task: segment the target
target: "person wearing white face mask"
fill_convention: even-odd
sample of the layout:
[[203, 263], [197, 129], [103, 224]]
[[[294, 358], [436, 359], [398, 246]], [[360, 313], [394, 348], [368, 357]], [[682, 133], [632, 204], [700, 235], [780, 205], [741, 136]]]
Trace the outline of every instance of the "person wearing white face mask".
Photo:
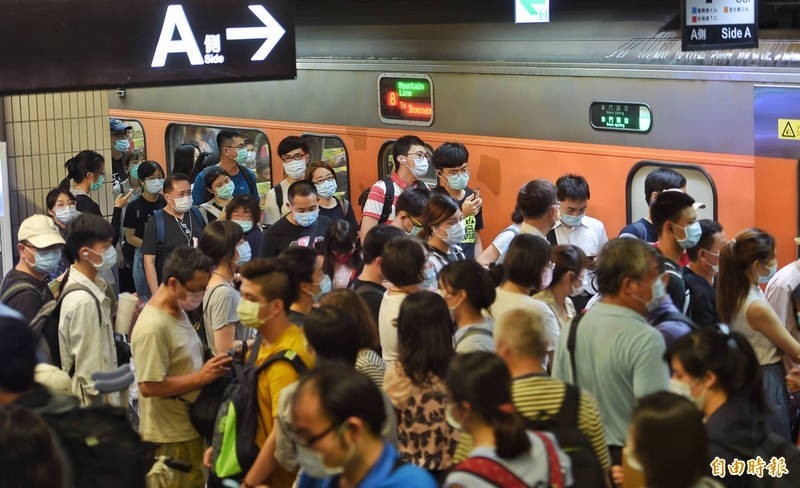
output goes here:
[[[368, 231], [376, 225], [383, 223], [391, 224], [395, 217], [395, 207], [399, 195], [409, 187], [415, 184], [425, 185], [418, 180], [428, 174], [429, 164], [428, 151], [424, 143], [418, 136], [406, 135], [395, 141], [392, 151], [394, 170], [389, 178], [374, 183], [371, 187], [363, 207], [362, 218], [359, 234], [362, 242]], [[390, 184], [391, 188], [386, 187]]]
[[[60, 367], [72, 376], [72, 393], [88, 405], [97, 394], [92, 386], [91, 374], [100, 371], [108, 371], [116, 368], [117, 362], [112, 323], [112, 302], [107, 293], [108, 283], [98, 275], [103, 270], [107, 270], [116, 263], [117, 255], [112, 242], [114, 233], [110, 224], [104, 218], [84, 212], [68, 224], [65, 239], [64, 256], [72, 263], [60, 285], [59, 294], [64, 294], [59, 317], [58, 338], [60, 357]], [[109, 401], [120, 406], [120, 395], [112, 395]], [[74, 288], [80, 289], [71, 293]]]
[[251, 252], [248, 242], [244, 241], [242, 228], [232, 221], [217, 220], [208, 225], [199, 241], [199, 249], [213, 261], [214, 268], [207, 286], [202, 306], [204, 331], [209, 350], [215, 355], [224, 354], [251, 336], [241, 324], [236, 311], [241, 296], [233, 284], [235, 271], [251, 259]]
[[534, 295], [533, 298], [541, 301], [547, 305], [557, 321], [561, 332], [567, 327], [577, 313], [570, 297], [575, 294], [575, 291], [580, 289], [584, 281], [582, 277], [585, 271], [586, 256], [579, 247], [571, 245], [559, 245], [553, 247], [551, 256], [552, 268], [552, 275], [548, 286]]
[[280, 264], [293, 273], [294, 277], [294, 282], [297, 286], [295, 300], [291, 303], [288, 315], [290, 322], [301, 327], [305, 324], [305, 318], [312, 308], [323, 296], [332, 290], [332, 282], [330, 276], [323, 272], [323, 257], [315, 249], [307, 247], [293, 247], [282, 252], [278, 258]]
[[684, 281], [689, 292], [689, 307], [686, 314], [700, 327], [713, 326], [719, 322], [716, 307], [717, 302], [715, 282], [719, 267], [719, 255], [723, 246], [727, 240], [722, 227], [719, 223], [706, 219], [699, 220], [702, 233], [697, 245], [686, 250], [690, 262], [683, 270]]
[[456, 326], [454, 335], [455, 353], [462, 353], [478, 351], [494, 352], [493, 329], [493, 322], [490, 317], [483, 315], [484, 310], [487, 314], [489, 309], [496, 297], [496, 291], [489, 272], [473, 260], [464, 260], [452, 263], [444, 267], [439, 274], [439, 292], [445, 300], [450, 311]]
[[205, 481], [202, 469], [203, 441], [191, 423], [187, 406], [197, 398], [201, 388], [226, 373], [232, 358], [226, 354], [216, 356], [204, 364], [202, 344], [189, 319], [186, 312], [196, 309], [201, 305], [212, 267], [211, 260], [197, 250], [184, 245], [175, 249], [164, 265], [164, 280], [140, 314], [133, 329], [132, 338], [133, 359], [140, 395], [140, 433], [143, 441], [157, 444], [156, 454], [182, 459], [193, 467], [189, 473], [176, 473], [172, 486], [191, 487], [203, 487]]
[[206, 183], [205, 176], [210, 169], [216, 167], [223, 169], [229, 176], [234, 185], [232, 195], [250, 194], [259, 199], [256, 183], [256, 177], [254, 171], [246, 167], [248, 152], [244, 139], [237, 131], [225, 129], [219, 132], [216, 137], [216, 142], [219, 153], [219, 163], [205, 168], [195, 176], [191, 194], [193, 203], [199, 206], [215, 197], [217, 192], [210, 192]]
[[[67, 224], [80, 214], [76, 206], [75, 198], [71, 192], [65, 191], [60, 188], [54, 188], [47, 193], [45, 201], [47, 210], [46, 213], [52, 218], [63, 238]], [[69, 266], [69, 263], [62, 257], [56, 268], [48, 274], [46, 281], [53, 282], [63, 275]], [[54, 291], [51, 286], [51, 292]]]
[[308, 143], [303, 138], [296, 136], [288, 136], [279, 143], [277, 150], [278, 155], [282, 162], [285, 177], [268, 191], [261, 224], [274, 225], [281, 217], [291, 213], [288, 200], [288, 188], [295, 182], [304, 179], [310, 158]]
[[466, 259], [459, 244], [465, 236], [465, 222], [457, 202], [447, 195], [437, 193], [431, 196], [422, 212], [423, 228], [423, 235], [430, 250], [429, 263], [437, 275], [447, 263]]
[[230, 220], [241, 226], [244, 233], [244, 239], [249, 243], [252, 255], [257, 256], [261, 249], [264, 235], [260, 225], [258, 224], [261, 212], [259, 206], [259, 202], [250, 195], [237, 195], [226, 205], [224, 214], [226, 220]]
[[155, 161], [145, 161], [139, 165], [137, 171], [143, 190], [142, 197], [134, 201], [127, 206], [123, 226], [126, 244], [134, 249], [132, 267], [132, 274], [136, 291], [141, 298], [146, 299], [152, 295], [147, 282], [144, 269], [142, 247], [146, 223], [155, 211], [162, 209], [166, 206], [166, 202], [161, 193], [164, 182], [164, 176], [161, 168]]
[[467, 259], [474, 259], [483, 252], [483, 246], [478, 232], [483, 229], [482, 198], [481, 200], [479, 190], [473, 190], [467, 186], [470, 179], [469, 153], [463, 144], [447, 142], [440, 146], [434, 151], [432, 161], [437, 173], [438, 185], [433, 191], [447, 194], [457, 201], [464, 216], [466, 233], [463, 240], [459, 243]]
[[[765, 417], [771, 410], [763, 395], [763, 383], [759, 364], [754, 351], [745, 337], [722, 326], [722, 333], [712, 329], [699, 330], [679, 340], [668, 349], [665, 357], [671, 365], [672, 373], [669, 390], [690, 400], [702, 413], [710, 442], [707, 464], [717, 458], [724, 459], [726, 466], [736, 458], [741, 459], [748, 453], [754, 453], [756, 448], [767, 432]], [[726, 477], [721, 480], [727, 487], [749, 487], [756, 478], [750, 474], [739, 477]]]
[[604, 424], [605, 435], [613, 465], [621, 465], [622, 451], [635, 400], [653, 392], [666, 389], [668, 385], [668, 370], [663, 358], [665, 344], [662, 335], [645, 320], [650, 304], [657, 299], [656, 294], [661, 274], [657, 250], [650, 244], [637, 239], [611, 239], [602, 249], [597, 261], [596, 273], [601, 299], [560, 335], [554, 358], [553, 377], [572, 383], [592, 394], [596, 399]]
[[195, 247], [206, 223], [199, 209], [192, 206], [191, 189], [189, 179], [186, 175], [174, 173], [165, 180], [163, 186], [163, 192], [166, 205], [163, 209], [155, 211], [145, 226], [141, 249], [143, 256], [143, 265], [147, 283], [151, 293], [155, 293], [161, 280], [163, 265], [170, 254], [177, 246], [184, 245]]
[[770, 406], [774, 413], [768, 417], [768, 426], [777, 434], [790, 439], [789, 401], [785, 381], [785, 370], [782, 363], [783, 357], [800, 364], [800, 343], [794, 339], [765, 298], [759, 285], [767, 283], [776, 273], [777, 263], [774, 237], [759, 229], [752, 228], [741, 232], [733, 239], [723, 246], [720, 255], [720, 269], [718, 281], [718, 308], [720, 320], [747, 338], [756, 353], [763, 374], [765, 397], [770, 399]]
[[4, 277], [0, 286], [0, 301], [21, 313], [28, 323], [35, 316], [45, 303], [53, 299], [53, 295], [45, 282], [45, 278], [58, 267], [65, 241], [51, 218], [43, 215], [34, 215], [22, 221], [18, 233], [17, 249], [20, 259], [16, 266]]
[[289, 205], [291, 212], [284, 216], [264, 231], [264, 238], [260, 252], [260, 257], [272, 257], [293, 246], [313, 247], [324, 241], [324, 236], [331, 223], [330, 219], [320, 215], [318, 194], [315, 185], [305, 180], [296, 181], [290, 185], [287, 192]]
[[337, 179], [337, 175], [333, 168], [330, 164], [323, 162], [312, 162], [306, 169], [305, 179], [313, 183], [317, 189], [319, 200], [320, 215], [328, 217], [332, 221], [341, 219], [349, 222], [357, 235], [358, 223], [356, 220], [351, 203], [343, 197], [337, 197], [335, 194], [338, 188]]

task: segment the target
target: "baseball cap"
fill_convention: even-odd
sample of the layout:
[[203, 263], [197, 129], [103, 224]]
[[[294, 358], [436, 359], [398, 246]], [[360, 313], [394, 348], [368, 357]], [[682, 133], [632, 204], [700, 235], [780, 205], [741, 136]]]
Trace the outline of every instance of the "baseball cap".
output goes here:
[[24, 220], [21, 224], [18, 233], [18, 241], [26, 241], [36, 248], [41, 249], [60, 244], [64, 246], [65, 242], [53, 220], [49, 217], [44, 215], [33, 215]]
[[113, 118], [110, 121], [110, 132], [114, 133], [116, 132], [120, 132], [132, 129], [132, 126], [128, 125], [119, 119]]
[[[699, 209], [705, 209], [707, 205], [704, 203], [695, 201], [692, 205], [694, 209], [698, 210]], [[664, 190], [665, 192], [672, 191], [684, 193], [683, 189], [679, 188], [672, 188]]]

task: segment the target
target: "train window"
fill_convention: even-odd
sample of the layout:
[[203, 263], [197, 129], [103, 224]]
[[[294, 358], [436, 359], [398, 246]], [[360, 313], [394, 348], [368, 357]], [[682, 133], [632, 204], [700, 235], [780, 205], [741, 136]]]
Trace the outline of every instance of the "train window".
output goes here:
[[343, 141], [338, 136], [310, 134], [304, 134], [301, 136], [308, 144], [311, 161], [319, 161], [327, 163], [331, 165], [336, 173], [337, 189], [335, 196], [350, 200], [349, 181], [349, 160], [346, 148]]
[[697, 210], [699, 219], [717, 219], [717, 192], [716, 187], [710, 175], [702, 167], [690, 164], [649, 161], [640, 161], [631, 168], [628, 175], [626, 187], [627, 222], [630, 223], [649, 216], [649, 211], [644, 192], [644, 180], [653, 171], [659, 168], [668, 168], [676, 171], [684, 176], [687, 182], [686, 193], [690, 195], [698, 202], [704, 203], [706, 207]]
[[[140, 122], [134, 119], [121, 119], [123, 123], [131, 127], [131, 130], [127, 131], [128, 149], [127, 154], [131, 154], [131, 160], [138, 161], [147, 159], [146, 150], [146, 144], [144, 130]], [[112, 162], [113, 172], [122, 171], [122, 163], [128, 164], [123, 156], [122, 160], [118, 159]], [[112, 151], [112, 158], [119, 154], [115, 151]], [[112, 144], [115, 142], [112, 139]]]
[[415, 74], [383, 73], [378, 78], [379, 114], [382, 122], [389, 124], [424, 126], [432, 126], [433, 118], [433, 83], [428, 75]]
[[237, 128], [180, 124], [170, 124], [166, 131], [166, 140], [168, 172], [179, 171], [191, 174], [193, 169], [184, 167], [187, 163], [182, 162], [180, 168], [174, 168], [175, 151], [181, 144], [189, 144], [195, 146], [195, 162], [198, 154], [205, 154], [204, 161], [206, 165], [220, 161], [216, 140], [217, 134], [222, 130], [226, 129], [235, 130], [244, 138], [248, 149], [248, 158], [244, 165], [256, 172], [260, 198], [265, 201], [266, 193], [271, 186], [270, 157], [270, 150], [269, 141], [265, 133], [259, 130], [250, 128]]
[[[385, 142], [381, 147], [379, 154], [378, 169], [379, 179], [383, 179], [391, 174], [394, 170], [393, 146], [395, 141], [391, 140]], [[436, 171], [432, 163], [433, 148], [428, 144], [424, 144], [427, 150], [428, 154], [429, 167], [426, 175], [420, 179], [430, 187], [435, 187], [438, 183], [436, 175]]]
[[604, 102], [596, 101], [591, 103], [589, 112], [591, 125], [594, 129], [603, 130], [620, 131], [639, 132], [644, 133], [649, 132], [652, 126], [652, 112], [649, 105], [638, 103]]

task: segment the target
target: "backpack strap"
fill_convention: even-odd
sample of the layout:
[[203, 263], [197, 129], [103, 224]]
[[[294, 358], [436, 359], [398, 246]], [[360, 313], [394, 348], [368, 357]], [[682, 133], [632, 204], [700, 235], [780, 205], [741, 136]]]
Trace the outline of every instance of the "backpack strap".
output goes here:
[[85, 286], [76, 282], [71, 284], [67, 285], [60, 295], [58, 299], [57, 306], [60, 314], [60, 308], [62, 303], [65, 296], [72, 292], [77, 291], [83, 291], [91, 296], [95, 304], [98, 315], [99, 321], [102, 322], [103, 315], [102, 314], [101, 303], [97, 298], [92, 290]]
[[482, 456], [470, 456], [453, 468], [453, 472], [465, 472], [477, 477], [490, 484], [497, 487], [508, 488], [525, 488], [529, 486], [526, 482], [501, 463], [491, 458]]
[[346, 220], [347, 218], [347, 214], [349, 210], [349, 202], [345, 199], [340, 200], [334, 196], [334, 200], [336, 201], [340, 208], [342, 216], [342, 220]]
[[283, 215], [283, 208], [284, 198], [282, 185], [280, 183], [273, 188], [275, 194], [276, 202], [278, 210], [279, 218]]
[[203, 306], [203, 312], [200, 316], [200, 320], [198, 321], [196, 331], [202, 342], [204, 349], [208, 349], [208, 339], [205, 328], [205, 312], [207, 308], [207, 304], [211, 301], [214, 293], [218, 288], [228, 286], [224, 283], [220, 283], [212, 288], [209, 293], [207, 299], [204, 299], [202, 306]]
[[669, 310], [658, 315], [654, 320], [652, 325], [656, 326], [667, 321], [680, 322], [687, 324], [692, 330], [697, 330], [698, 326], [688, 317], [684, 314], [678, 311]]
[[[514, 224], [507, 227], [500, 232], [500, 234], [507, 232], [511, 232], [515, 237], [520, 234], [519, 228]], [[495, 265], [503, 263], [505, 255], [505, 252], [501, 253], [497, 260], [496, 259]]]
[[380, 217], [378, 221], [378, 225], [387, 221], [391, 213], [394, 206], [394, 184], [390, 176], [383, 179], [385, 186], [385, 192], [383, 205]]
[[492, 332], [482, 328], [476, 327], [472, 327], [463, 334], [459, 340], [455, 343], [455, 349], [461, 343], [469, 337], [477, 335], [483, 335], [492, 338], [493, 336]]
[[557, 246], [558, 244], [556, 235], [555, 231], [555, 227], [546, 234], [546, 239], [551, 246]]
[[190, 209], [191, 214], [198, 222], [201, 226], [201, 229], [205, 228], [205, 226], [207, 223], [207, 219], [203, 214], [199, 208], [193, 205]]
[[[303, 375], [308, 369], [304, 362], [296, 352], [290, 349], [285, 349], [280, 351], [279, 351], [269, 357], [256, 367], [255, 374], [257, 376], [267, 368], [276, 362], [281, 361], [288, 361], [298, 373], [298, 374]], [[254, 348], [251, 355], [256, 356], [258, 349]]]
[[565, 383], [565, 395], [560, 408], [557, 414], [559, 425], [578, 425], [579, 411], [579, 396], [580, 392], [577, 386]]
[[156, 255], [159, 255], [162, 247], [165, 235], [165, 224], [164, 213], [163, 209], [161, 209], [154, 211], [153, 216], [155, 220], [156, 240]]
[[640, 219], [632, 223], [633, 226], [636, 231], [636, 235], [639, 239], [643, 240], [647, 240], [647, 229], [645, 225]]
[[255, 180], [252, 174], [249, 169], [242, 165], [237, 163], [238, 168], [241, 174], [243, 174], [251, 194], [257, 195], [256, 184]]
[[548, 467], [548, 486], [551, 487], [564, 488], [564, 480], [558, 455], [551, 439], [546, 435], [536, 430], [532, 430], [531, 432], [541, 440], [544, 444], [548, 459], [547, 461]]
[[570, 326], [567, 343], [567, 349], [569, 353], [573, 380], [572, 383], [577, 386], [577, 370], [575, 357], [577, 333], [578, 326], [585, 313], [580, 313], [579, 311], [573, 319]]
[[22, 281], [13, 284], [3, 291], [0, 295], [0, 300], [3, 304], [7, 304], [10, 299], [14, 297], [20, 293], [27, 291], [34, 291], [41, 296], [44, 301], [44, 294], [34, 285], [28, 282]]

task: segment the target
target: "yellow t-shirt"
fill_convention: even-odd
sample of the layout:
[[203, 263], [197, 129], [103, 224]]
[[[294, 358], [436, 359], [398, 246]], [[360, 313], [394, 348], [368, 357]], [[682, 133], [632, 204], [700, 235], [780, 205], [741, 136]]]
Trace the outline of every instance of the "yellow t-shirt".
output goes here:
[[[294, 367], [286, 361], [279, 361], [274, 363], [261, 373], [258, 379], [258, 392], [260, 420], [256, 440], [260, 447], [272, 431], [274, 419], [278, 414], [279, 397], [283, 388], [299, 380], [300, 376]], [[301, 329], [292, 324], [274, 343], [270, 344], [264, 342], [260, 345], [255, 365], [260, 364], [277, 352], [288, 349], [297, 353], [309, 369], [313, 367], [313, 356], [308, 352], [304, 335]], [[277, 465], [274, 471], [267, 481], [268, 486], [275, 488], [291, 487], [294, 481], [295, 476]]]

